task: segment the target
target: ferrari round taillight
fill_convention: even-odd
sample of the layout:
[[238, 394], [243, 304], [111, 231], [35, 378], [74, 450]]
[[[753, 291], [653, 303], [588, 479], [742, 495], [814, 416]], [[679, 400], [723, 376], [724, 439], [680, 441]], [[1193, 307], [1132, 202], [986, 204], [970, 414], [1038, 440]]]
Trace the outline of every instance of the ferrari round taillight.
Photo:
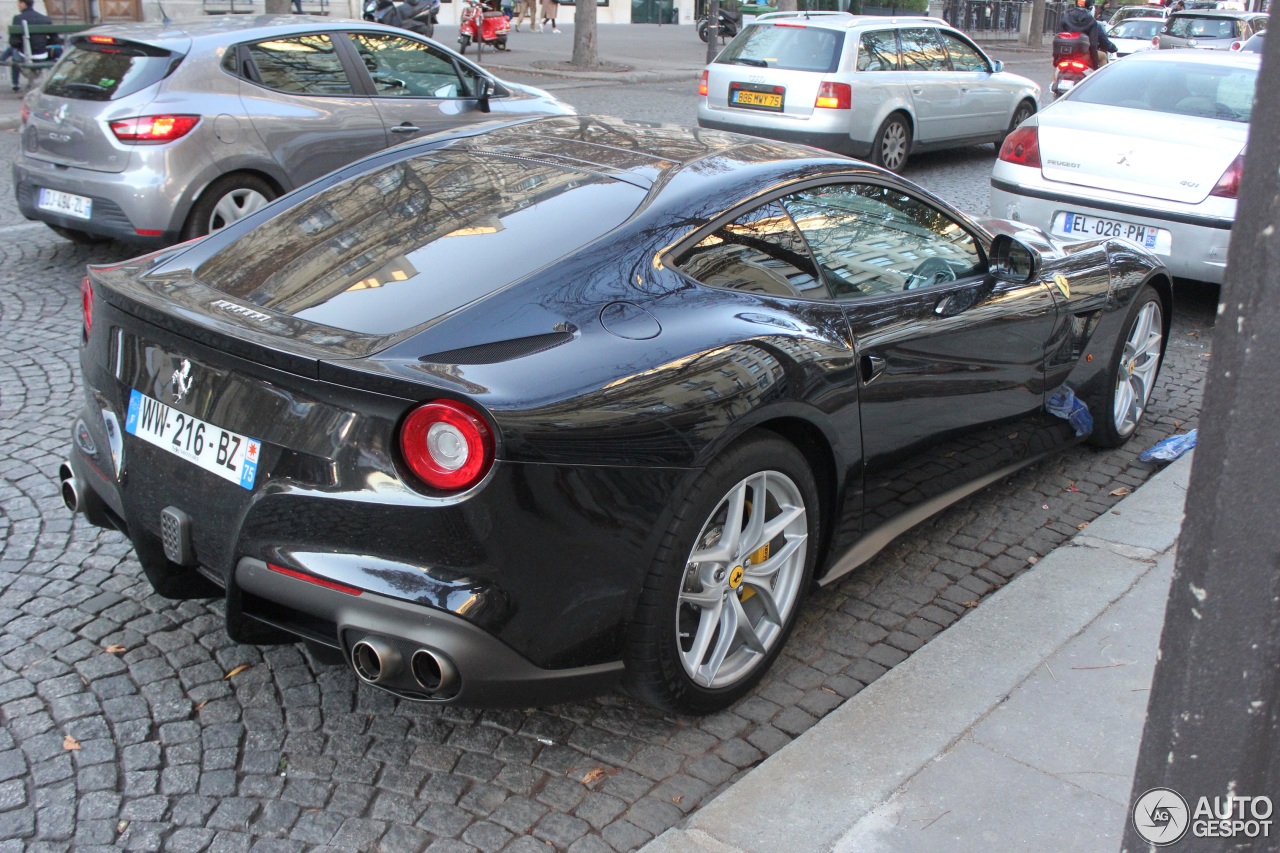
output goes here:
[[93, 303], [93, 290], [91, 282], [88, 276], [82, 278], [81, 287], [83, 322], [83, 332], [84, 340], [88, 340], [92, 325], [93, 319], [92, 315]]
[[1000, 149], [998, 160], [1028, 167], [1040, 168], [1042, 164], [1038, 144], [1038, 132], [1035, 126], [1029, 127], [1019, 127], [1006, 137]]
[[400, 430], [400, 446], [405, 460], [412, 472], [428, 487], [436, 490], [453, 492], [467, 489], [479, 482], [492, 467], [494, 452], [493, 434], [485, 420], [474, 410], [464, 404], [450, 400], [440, 400], [423, 404], [409, 413]]

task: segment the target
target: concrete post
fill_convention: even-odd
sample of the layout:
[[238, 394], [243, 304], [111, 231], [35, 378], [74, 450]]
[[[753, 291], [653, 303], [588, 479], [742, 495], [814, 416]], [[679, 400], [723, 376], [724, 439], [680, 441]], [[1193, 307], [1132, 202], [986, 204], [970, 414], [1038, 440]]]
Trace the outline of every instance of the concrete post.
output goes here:
[[[1189, 829], [1174, 849], [1202, 851], [1274, 850], [1280, 847], [1280, 808], [1271, 816], [1268, 836], [1205, 837], [1194, 818], [1202, 796], [1221, 811], [1243, 809], [1248, 819], [1253, 807], [1237, 798], [1265, 796], [1280, 800], [1280, 548], [1280, 451], [1280, 390], [1275, 373], [1280, 360], [1280, 293], [1275, 272], [1280, 266], [1280, 147], [1272, 143], [1280, 133], [1280, 98], [1258, 97], [1253, 110], [1247, 156], [1217, 325], [1181, 539], [1132, 794], [1124, 851], [1148, 851], [1151, 839], [1142, 837], [1131, 818], [1141, 796], [1152, 788], [1170, 788], [1187, 802], [1182, 815], [1177, 800], [1164, 795], [1156, 819], [1189, 820]], [[1280, 41], [1269, 44], [1256, 87], [1259, 93], [1275, 92], [1280, 83]]]

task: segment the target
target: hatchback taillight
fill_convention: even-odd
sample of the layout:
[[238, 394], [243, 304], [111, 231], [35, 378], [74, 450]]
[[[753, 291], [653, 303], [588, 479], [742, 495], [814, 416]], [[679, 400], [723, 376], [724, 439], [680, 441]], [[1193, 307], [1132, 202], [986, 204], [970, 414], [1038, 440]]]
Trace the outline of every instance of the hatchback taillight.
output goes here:
[[93, 305], [93, 290], [91, 282], [87, 275], [82, 279], [81, 286], [83, 325], [83, 336], [85, 341], [88, 340], [92, 325], [93, 319], [92, 315]]
[[425, 485], [434, 490], [454, 492], [469, 488], [482, 480], [492, 466], [494, 458], [493, 434], [485, 420], [469, 406], [452, 400], [437, 400], [422, 405], [410, 412], [400, 429], [400, 448], [408, 467]]
[[110, 128], [118, 140], [125, 142], [162, 143], [182, 138], [200, 122], [200, 116], [184, 115], [155, 115], [110, 121]]
[[700, 76], [700, 80], [698, 90], [698, 95], [705, 97], [708, 95], [708, 81], [709, 73], [707, 70], [703, 70]]
[[1211, 196], [1221, 197], [1233, 199], [1237, 198], [1241, 182], [1244, 164], [1244, 157], [1243, 153], [1235, 158], [1220, 178], [1210, 193]]
[[1040, 168], [1042, 164], [1038, 144], [1038, 131], [1036, 127], [1019, 127], [1008, 135], [1002, 145], [997, 159], [1008, 163], [1036, 168]]
[[844, 83], [825, 81], [820, 84], [815, 103], [815, 108], [834, 109], [851, 109], [851, 85]]

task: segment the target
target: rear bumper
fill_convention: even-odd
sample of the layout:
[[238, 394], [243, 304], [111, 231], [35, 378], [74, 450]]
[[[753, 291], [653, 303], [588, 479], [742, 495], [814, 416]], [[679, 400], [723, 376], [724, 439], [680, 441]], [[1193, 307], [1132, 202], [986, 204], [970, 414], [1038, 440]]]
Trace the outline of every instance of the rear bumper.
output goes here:
[[[384, 641], [397, 665], [384, 668], [385, 681], [374, 685], [406, 698], [441, 703], [486, 706], [535, 706], [589, 697], [610, 689], [619, 681], [624, 667], [620, 661], [565, 669], [541, 669], [479, 627], [449, 613], [368, 592], [352, 595], [272, 571], [263, 560], [243, 558], [238, 563], [232, 580], [238, 589], [240, 615], [341, 650], [349, 661], [355, 644], [373, 639]], [[457, 680], [438, 696], [416, 678], [411, 664], [415, 654], [426, 652], [451, 664]]]
[[828, 151], [832, 151], [863, 159], [868, 157], [872, 149], [872, 143], [853, 140], [848, 134], [835, 132], [815, 132], [785, 129], [767, 126], [746, 126], [699, 116], [698, 123], [700, 127], [806, 145]]
[[[58, 169], [42, 164], [33, 167], [20, 158], [13, 166], [13, 179], [19, 211], [27, 218], [86, 233], [158, 249], [179, 241], [180, 223], [174, 222], [177, 199], [167, 198], [161, 185], [138, 185], [139, 174], [132, 170], [119, 173], [106, 173], [74, 168]], [[92, 198], [91, 218], [87, 219], [37, 208], [41, 187]], [[139, 234], [139, 230], [159, 233]]]
[[1136, 198], [1129, 204], [1056, 192], [1049, 188], [1025, 185], [1007, 179], [992, 177], [990, 210], [991, 216], [1021, 221], [1039, 227], [1051, 234], [1055, 215], [1063, 210], [1104, 218], [1151, 225], [1168, 230], [1172, 238], [1172, 254], [1158, 256], [1173, 276], [1220, 284], [1224, 282], [1232, 220], [1208, 215], [1175, 212], [1140, 207]]

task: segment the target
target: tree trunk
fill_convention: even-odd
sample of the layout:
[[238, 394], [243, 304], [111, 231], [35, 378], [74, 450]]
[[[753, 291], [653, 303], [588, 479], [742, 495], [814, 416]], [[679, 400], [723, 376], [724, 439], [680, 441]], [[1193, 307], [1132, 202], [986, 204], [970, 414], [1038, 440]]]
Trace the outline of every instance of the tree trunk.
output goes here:
[[581, 68], [596, 68], [599, 64], [597, 37], [597, 9], [596, 0], [577, 0], [575, 8], [574, 23], [574, 43], [571, 64]]
[[270, 14], [289, 14], [292, 10], [291, 0], [265, 0], [264, 9], [265, 13]]
[[708, 21], [708, 35], [706, 60], [708, 64], [712, 63], [719, 51], [719, 28], [718, 24], [720, 4], [719, 0], [709, 0], [707, 7]]
[[1033, 0], [1031, 7], [1031, 18], [1027, 38], [1027, 46], [1038, 47], [1042, 45], [1045, 14], [1045, 0]]

